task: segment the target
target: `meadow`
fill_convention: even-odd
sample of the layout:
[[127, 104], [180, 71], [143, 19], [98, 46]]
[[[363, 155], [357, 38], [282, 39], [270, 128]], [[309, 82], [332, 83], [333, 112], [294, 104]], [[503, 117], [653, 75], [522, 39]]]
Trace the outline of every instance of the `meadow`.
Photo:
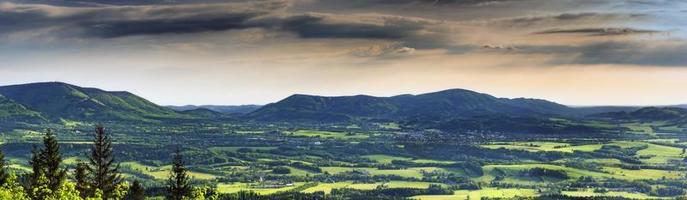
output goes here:
[[[223, 194], [231, 194], [243, 191], [252, 191], [260, 195], [276, 195], [288, 193], [299, 193], [311, 195], [336, 195], [358, 193], [408, 192], [406, 198], [426, 200], [537, 197], [551, 194], [572, 197], [621, 197], [633, 199], [668, 198], [682, 195], [678, 185], [687, 181], [683, 163], [687, 141], [680, 131], [670, 134], [646, 131], [653, 127], [637, 123], [618, 124], [633, 131], [622, 136], [611, 134], [602, 140], [582, 136], [559, 138], [544, 137], [540, 140], [525, 140], [500, 136], [479, 140], [457, 137], [449, 137], [436, 140], [429, 139], [405, 140], [398, 124], [379, 123], [371, 127], [362, 124], [310, 127], [309, 129], [248, 124], [210, 124], [201, 129], [190, 126], [113, 126], [116, 155], [123, 177], [127, 180], [140, 180], [153, 191], [163, 185], [170, 173], [169, 156], [181, 143], [190, 176], [195, 184], [208, 186]], [[88, 124], [67, 121], [65, 126], [57, 130], [64, 152], [63, 164], [69, 169], [83, 158], [89, 145]], [[6, 135], [22, 135], [6, 138], [3, 147], [8, 156], [11, 169], [20, 172], [30, 171], [26, 160], [29, 147], [41, 138], [41, 132], [28, 129], [14, 130]], [[153, 133], [167, 130], [178, 134], [172, 141], [167, 135]], [[595, 126], [608, 127], [608, 121]]]

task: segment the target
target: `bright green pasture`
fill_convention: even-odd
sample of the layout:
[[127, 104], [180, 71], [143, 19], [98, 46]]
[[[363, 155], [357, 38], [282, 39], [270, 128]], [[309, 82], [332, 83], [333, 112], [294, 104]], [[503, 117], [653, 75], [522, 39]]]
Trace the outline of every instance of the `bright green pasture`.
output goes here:
[[11, 169], [16, 170], [27, 172], [31, 172], [33, 169], [29, 167], [23, 165], [17, 164], [9, 164], [7, 167]]
[[521, 150], [533, 152], [552, 151], [573, 153], [571, 152], [575, 151], [582, 151], [589, 152], [597, 150], [603, 146], [600, 144], [590, 144], [586, 145], [572, 146], [568, 143], [556, 142], [509, 142], [507, 143], [501, 143], [495, 144], [481, 145], [482, 147], [492, 149], [497, 149], [502, 148], [514, 150]]
[[334, 189], [346, 188], [348, 186], [352, 184], [352, 182], [337, 182], [333, 183], [320, 183], [316, 186], [308, 188], [302, 191], [302, 192], [307, 193], [312, 193], [320, 191], [324, 192], [327, 194], [331, 193], [331, 190]]
[[621, 192], [619, 191], [611, 191], [604, 193], [595, 193], [593, 190], [589, 189], [591, 190], [581, 191], [564, 191], [561, 193], [568, 196], [579, 197], [604, 197], [602, 196], [611, 197], [615, 197], [619, 196], [632, 199], [656, 199], [659, 197], [655, 197], [651, 196], [641, 193]]
[[289, 168], [291, 173], [288, 175], [299, 176], [303, 176], [316, 174], [314, 173], [309, 171], [287, 166], [287, 168]]
[[233, 146], [235, 147], [211, 147], [207, 149], [211, 151], [212, 152], [235, 152], [240, 149], [245, 148], [255, 150], [270, 150], [278, 148], [276, 147], [237, 147]]
[[385, 182], [383, 183], [355, 183], [348, 181], [347, 182], [325, 183], [320, 183], [316, 186], [307, 189], [302, 192], [311, 193], [319, 191], [322, 191], [328, 194], [333, 189], [349, 188], [365, 190], [371, 190], [376, 188], [379, 186], [383, 185], [388, 188], [417, 188], [421, 189], [428, 188], [432, 184], [436, 184], [443, 185], [439, 183], [421, 182], [396, 181]]
[[[170, 173], [171, 165], [169, 165], [158, 167], [145, 165], [137, 162], [124, 162], [119, 165], [122, 167], [127, 167], [145, 174], [152, 176], [156, 179], [161, 180], [167, 179]], [[195, 179], [208, 180], [216, 178], [216, 176], [211, 174], [203, 173], [199, 172], [187, 171], [189, 176]]]
[[439, 160], [425, 159], [417, 159], [415, 160], [411, 160], [411, 162], [422, 164], [453, 164], [457, 162], [452, 161]]
[[654, 135], [654, 131], [651, 125], [652, 124], [638, 123], [625, 123], [627, 124], [622, 124], [622, 126], [627, 128], [634, 132], [642, 133], [652, 135]]
[[[662, 170], [645, 169], [639, 170], [629, 170], [613, 167], [604, 167], [604, 169], [607, 173], [586, 170], [562, 166], [547, 164], [519, 164], [515, 165], [488, 165], [483, 167], [484, 175], [480, 177], [475, 178], [476, 181], [484, 182], [488, 182], [494, 179], [494, 170], [498, 168], [499, 169], [510, 174], [516, 174], [523, 170], [537, 167], [560, 171], [564, 171], [572, 178], [577, 178], [581, 176], [590, 176], [596, 178], [614, 178], [627, 180], [648, 179], [658, 179], [663, 177], [670, 178], [674, 178], [684, 176], [684, 173], [680, 172], [674, 172]], [[537, 184], [541, 182], [526, 179], [525, 177], [507, 177], [503, 182], [522, 184]]]
[[374, 161], [378, 163], [384, 164], [388, 164], [392, 162], [394, 160], [401, 160], [405, 161], [412, 160], [412, 158], [406, 157], [395, 156], [379, 154], [376, 154], [372, 155], [366, 155], [361, 157]]
[[369, 138], [369, 135], [358, 133], [354, 133], [351, 135], [345, 132], [320, 131], [314, 130], [299, 130], [297, 131], [292, 133], [294, 137], [295, 136], [316, 137], [324, 138], [339, 139], [365, 139]]
[[485, 188], [478, 190], [461, 190], [455, 191], [453, 195], [423, 195], [411, 197], [414, 199], [425, 200], [456, 200], [460, 199], [473, 200], [478, 200], [483, 198], [505, 198], [528, 197], [534, 197], [539, 195], [535, 190], [531, 189], [512, 189]]
[[253, 191], [259, 194], [264, 195], [280, 192], [287, 191], [296, 188], [296, 187], [304, 185], [306, 183], [300, 182], [296, 183], [295, 182], [292, 186], [288, 186], [279, 188], [255, 188], [251, 187], [248, 183], [221, 183], [217, 185], [217, 191], [220, 193], [235, 193], [241, 191]]
[[667, 178], [677, 178], [684, 177], [685, 173], [683, 172], [672, 171], [660, 170], [651, 169], [631, 170], [614, 167], [604, 167], [603, 170], [607, 172], [616, 176], [620, 176], [624, 179], [636, 180], [639, 179], [660, 179], [664, 177]]
[[667, 163], [670, 160], [680, 160], [685, 156], [681, 154], [683, 149], [674, 147], [659, 145], [652, 144], [648, 144], [648, 148], [638, 151], [636, 155], [643, 156], [654, 156], [648, 159], [644, 159], [641, 161], [653, 164]]
[[362, 156], [362, 157], [376, 162], [382, 164], [388, 164], [392, 162], [393, 160], [397, 160], [408, 161], [420, 164], [452, 164], [456, 162], [452, 161], [439, 160], [427, 159], [415, 159], [408, 157], [394, 156], [390, 155], [378, 154], [371, 154], [373, 155], [368, 155]]
[[331, 174], [336, 174], [346, 172], [350, 172], [356, 170], [364, 173], [368, 173], [371, 175], [397, 175], [402, 177], [415, 178], [422, 178], [423, 176], [422, 172], [442, 171], [446, 171], [445, 169], [434, 167], [421, 167], [402, 169], [392, 169], [386, 170], [388, 169], [367, 168], [339, 167], [321, 167], [322, 170]]

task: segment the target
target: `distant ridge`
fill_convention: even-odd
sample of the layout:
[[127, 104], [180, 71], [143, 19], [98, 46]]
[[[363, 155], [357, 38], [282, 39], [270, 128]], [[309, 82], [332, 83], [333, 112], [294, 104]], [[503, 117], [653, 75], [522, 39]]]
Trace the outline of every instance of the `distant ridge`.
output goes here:
[[0, 96], [0, 121], [7, 122], [7, 121], [16, 122], [43, 122], [47, 121], [40, 113], [28, 109], [24, 106], [13, 101], [1, 95]]
[[451, 89], [442, 91], [417, 95], [403, 95], [388, 97], [377, 97], [364, 95], [331, 97], [318, 96], [297, 94], [275, 103], [269, 104], [249, 114], [249, 117], [262, 121], [321, 121], [332, 122], [352, 120], [358, 118], [388, 119], [393, 120], [414, 117], [470, 117], [484, 115], [493, 115], [498, 114], [516, 116], [544, 116], [580, 114], [573, 108], [545, 100], [520, 98], [512, 99], [495, 97], [490, 95], [463, 89]]
[[67, 119], [90, 120], [106, 121], [113, 120], [126, 120], [147, 121], [171, 118], [188, 118], [192, 117], [177, 112], [171, 109], [157, 105], [145, 99], [128, 92], [116, 91], [117, 92], [106, 91], [95, 88], [86, 88], [59, 82], [44, 82], [42, 83], [35, 83], [5, 86], [0, 87], [0, 94], [9, 99], [33, 111], [41, 113], [45, 117], [55, 120], [60, 118]]
[[[682, 110], [642, 110], [651, 112], [635, 115], [642, 107], [605, 106], [591, 107], [570, 107], [546, 100], [525, 98], [499, 98], [491, 95], [463, 89], [452, 89], [417, 95], [400, 95], [388, 97], [379, 97], [364, 95], [331, 97], [299, 94], [292, 95], [280, 101], [263, 106], [254, 105], [232, 106], [211, 105], [195, 106], [160, 106], [129, 92], [123, 91], [107, 91], [95, 88], [82, 87], [60, 82], [44, 82], [15, 85], [0, 86], [0, 121], [44, 122], [68, 119], [103, 122], [108, 121], [123, 121], [158, 122], [168, 120], [200, 120], [209, 119], [218, 120], [241, 119], [266, 122], [312, 122], [319, 123], [342, 122], [356, 120], [426, 120], [469, 119], [478, 117], [495, 116], [536, 118], [567, 117], [579, 118], [583, 117], [630, 118], [662, 117], [661, 113], [682, 113]], [[674, 115], [678, 117], [687, 117], [687, 115]]]
[[260, 108], [262, 106], [258, 105], [185, 105], [183, 106], [166, 106], [166, 107], [179, 111], [186, 111], [198, 109], [202, 108], [225, 114], [244, 114], [252, 112]]
[[592, 115], [592, 117], [607, 118], [619, 120], [632, 120], [655, 121], [666, 121], [687, 120], [687, 109], [676, 107], [645, 107], [634, 111], [626, 112], [628, 111], [613, 112], [601, 113]]

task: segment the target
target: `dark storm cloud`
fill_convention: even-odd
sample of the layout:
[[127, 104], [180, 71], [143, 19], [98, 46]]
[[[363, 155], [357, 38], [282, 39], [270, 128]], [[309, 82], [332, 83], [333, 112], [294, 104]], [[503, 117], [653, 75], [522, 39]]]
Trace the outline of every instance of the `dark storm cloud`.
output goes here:
[[581, 13], [563, 13], [552, 15], [517, 17], [504, 19], [492, 20], [494, 23], [508, 27], [524, 27], [540, 25], [558, 25], [562, 23], [568, 23], [584, 21], [591, 22], [619, 21], [636, 20], [641, 20], [647, 18], [649, 15], [638, 13], [609, 13], [587, 12]]
[[[40, 4], [60, 6], [96, 6], [119, 5], [167, 5], [181, 4], [185, 4], [214, 3], [242, 2], [250, 1], [248, 0], [11, 0], [6, 2], [30, 4]], [[263, 0], [257, 0], [260, 1], [265, 1]]]
[[661, 66], [687, 67], [687, 60], [684, 53], [687, 52], [687, 42], [683, 41], [672, 41], [670, 42], [657, 44], [634, 42], [609, 42], [597, 43], [583, 46], [578, 48], [579, 55], [573, 61], [574, 63], [587, 64], [627, 64], [638, 65]]
[[233, 14], [227, 14], [220, 16], [209, 16], [171, 19], [130, 20], [118, 20], [106, 21], [86, 22], [79, 24], [85, 30], [87, 35], [105, 38], [111, 38], [138, 35], [173, 34], [202, 32], [215, 31], [223, 31], [228, 30], [249, 28], [250, 26], [246, 25], [245, 21], [251, 18], [259, 15], [259, 13], [235, 13]]
[[299, 15], [286, 18], [278, 22], [280, 27], [285, 30], [296, 33], [300, 38], [360, 38], [383, 39], [397, 39], [406, 38], [412, 36], [416, 31], [423, 30], [428, 23], [420, 21], [413, 21], [402, 18], [383, 18], [382, 24], [345, 22], [326, 23], [324, 17], [309, 15]]
[[115, 6], [93, 7], [67, 7], [30, 4], [13, 4], [5, 3], [0, 5], [0, 33], [9, 33], [44, 28], [55, 28], [58, 35], [67, 33], [95, 37], [118, 37], [136, 35], [150, 35], [170, 33], [189, 33], [211, 31], [219, 31], [246, 28], [245, 21], [251, 18], [269, 14], [286, 6], [280, 0], [268, 2], [233, 4], [203, 4], [168, 6]]
[[625, 28], [580, 28], [576, 29], [556, 29], [537, 32], [534, 34], [582, 34], [594, 36], [606, 36], [621, 35], [644, 34], [649, 34], [660, 33], [661, 31], [641, 29]]
[[673, 40], [675, 41], [653, 42], [632, 41], [618, 42], [595, 42], [576, 46], [568, 45], [518, 46], [518, 53], [526, 54], [543, 54], [554, 55], [554, 59], [550, 63], [555, 65], [564, 64], [625, 64], [643, 66], [683, 67], [687, 67], [687, 61], [684, 57], [685, 52], [687, 52], [687, 41], [681, 40]]
[[496, 3], [510, 1], [515, 1], [513, 0], [319, 0], [315, 2], [318, 3], [331, 6], [350, 7], [356, 7], [379, 6], [383, 6], [387, 5], [391, 6], [406, 5], [431, 5], [442, 6], [455, 5], [459, 6], [474, 5], [483, 5]]
[[[221, 1], [208, 0], [203, 3], [190, 3], [191, 1], [120, 1], [101, 0], [83, 1], [52, 1], [52, 5], [40, 4], [0, 3], [0, 36], [37, 30], [48, 31], [50, 36], [95, 39], [105, 39], [132, 36], [143, 36], [154, 37], [167, 34], [185, 34], [250, 29], [261, 29], [267, 32], [282, 33], [301, 39], [358, 39], [381, 40], [393, 46], [373, 46], [354, 50], [351, 54], [360, 57], [401, 56], [428, 49], [440, 49], [448, 55], [460, 54], [482, 50], [507, 51], [515, 53], [555, 54], [564, 59], [558, 59], [561, 64], [628, 64], [662, 66], [678, 66], [687, 64], [681, 53], [687, 52], [683, 42], [671, 45], [666, 43], [652, 44], [652, 40], [642, 41], [607, 42], [619, 38], [597, 37], [583, 38], [592, 41], [589, 45], [568, 44], [551, 40], [549, 45], [533, 46], [527, 44], [507, 43], [493, 38], [484, 31], [498, 31], [503, 38], [526, 36], [528, 40], [534, 37], [542, 37], [541, 43], [547, 43], [546, 35], [592, 35], [611, 36], [620, 35], [653, 34], [656, 30], [633, 28], [613, 28], [608, 25], [651, 18], [646, 14], [626, 10], [602, 12], [582, 11], [575, 13], [546, 12], [542, 15], [535, 16], [516, 8], [538, 2], [533, 0], [348, 0], [265, 0], [259, 1], [239, 0]], [[430, 5], [422, 7], [427, 10], [446, 9], [469, 12], [467, 19], [454, 16], [440, 19], [396, 12], [383, 12], [383, 6], [403, 6], [414, 11], [417, 5]], [[327, 12], [320, 10], [313, 11], [296, 9], [291, 6], [299, 3], [333, 7], [336, 11]], [[505, 3], [496, 10], [476, 6], [491, 5]], [[506, 17], [489, 17], [495, 13], [505, 13]], [[348, 7], [361, 7], [366, 12], [358, 12]]]
[[405, 39], [419, 39], [417, 32], [427, 30], [427, 26], [432, 24], [428, 21], [395, 16], [372, 15], [366, 16], [348, 16], [310, 13], [302, 14], [294, 14], [274, 13], [286, 5], [282, 0], [268, 3], [224, 4], [213, 5], [211, 4], [195, 5], [165, 6], [116, 6], [94, 7], [66, 7], [39, 5], [3, 4], [0, 8], [0, 33], [8, 33], [47, 27], [56, 27], [66, 32], [88, 37], [112, 38], [139, 35], [149, 35], [191, 33], [253, 28], [260, 28], [277, 31], [291, 32], [301, 38], [356, 38], [400, 40]]

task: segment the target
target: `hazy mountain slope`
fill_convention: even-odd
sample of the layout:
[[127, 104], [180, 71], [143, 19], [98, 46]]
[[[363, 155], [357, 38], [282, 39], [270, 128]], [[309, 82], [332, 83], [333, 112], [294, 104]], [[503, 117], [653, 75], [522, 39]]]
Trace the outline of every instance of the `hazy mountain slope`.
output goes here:
[[169, 118], [178, 118], [191, 117], [178, 113], [171, 109], [159, 106], [133, 94], [126, 92], [110, 92], [93, 88], [85, 88], [58, 82], [49, 82], [45, 83], [37, 83], [6, 86], [0, 87], [0, 94], [30, 109], [41, 113], [45, 116], [54, 119], [63, 118], [85, 120], [151, 120]]
[[212, 110], [204, 108], [198, 108], [194, 109], [181, 111], [178, 111], [181, 113], [204, 118], [212, 118], [212, 119], [225, 117], [225, 114]]
[[41, 122], [46, 121], [44, 117], [39, 113], [28, 109], [22, 105], [15, 102], [0, 95], [0, 121], [4, 121], [27, 122]]
[[542, 100], [530, 99], [513, 99], [499, 98], [486, 94], [460, 89], [452, 89], [443, 91], [418, 95], [402, 95], [390, 97], [377, 97], [361, 95], [355, 96], [328, 97], [305, 95], [293, 95], [279, 102], [266, 105], [248, 115], [254, 119], [266, 121], [290, 121], [309, 120], [330, 122], [335, 121], [343, 121], [358, 118], [399, 119], [410, 117], [466, 117], [483, 115], [504, 114], [518, 116], [537, 116], [566, 114], [575, 110], [566, 106]]
[[186, 105], [182, 106], [166, 106], [166, 107], [179, 111], [186, 111], [198, 109], [202, 109], [200, 108], [211, 110], [217, 112], [228, 114], [243, 114], [252, 112], [260, 108], [262, 106], [258, 105], [239, 105], [235, 106], [229, 105], [198, 105], [200, 106], [192, 105]]
[[682, 121], [687, 120], [687, 109], [674, 107], [646, 107], [634, 111], [628, 112], [624, 111], [618, 112], [598, 113], [600, 114], [591, 115], [594, 117], [607, 118], [622, 120], [636, 120], [651, 121], [680, 120]]
[[326, 122], [350, 120], [354, 117], [368, 117], [383, 118], [390, 117], [395, 113], [398, 108], [383, 98], [368, 96], [356, 96], [328, 97], [305, 95], [296, 94], [289, 97], [276, 103], [269, 104], [249, 114], [249, 116], [259, 120], [268, 121], [321, 121]]

